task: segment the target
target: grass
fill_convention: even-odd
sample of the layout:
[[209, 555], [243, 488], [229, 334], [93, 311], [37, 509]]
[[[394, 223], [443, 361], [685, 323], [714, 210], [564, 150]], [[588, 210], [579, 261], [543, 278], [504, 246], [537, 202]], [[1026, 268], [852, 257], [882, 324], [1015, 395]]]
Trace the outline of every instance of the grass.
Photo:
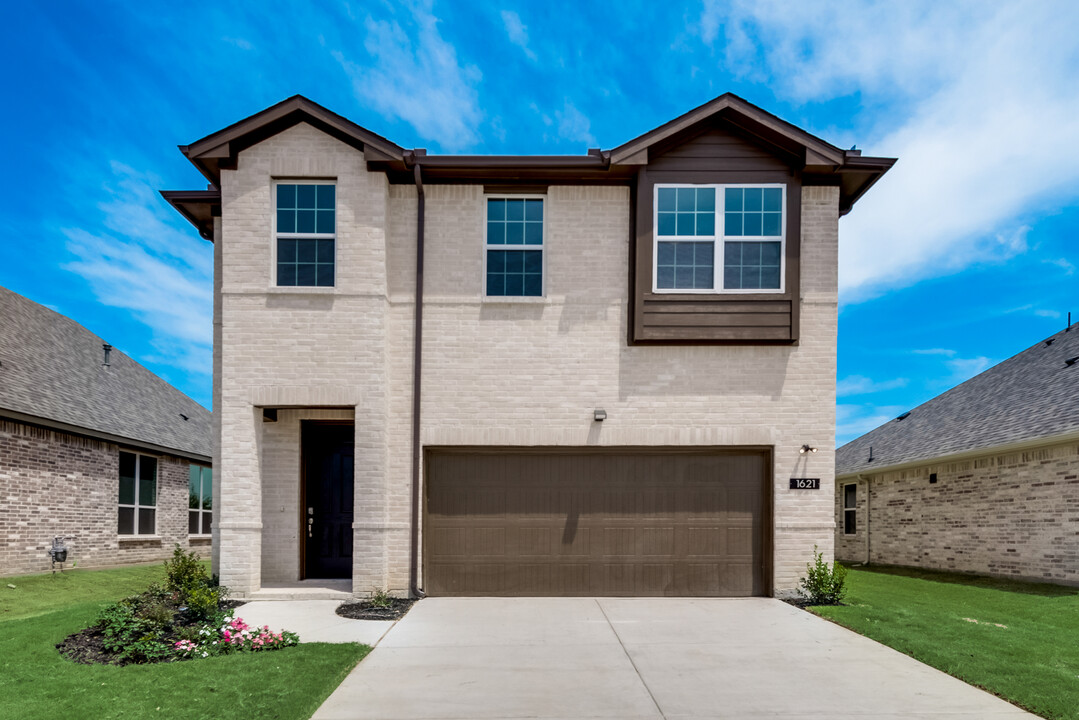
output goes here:
[[994, 693], [1044, 717], [1065, 720], [1079, 720], [1079, 589], [935, 572], [889, 568], [853, 568], [848, 572], [846, 606], [814, 607], [813, 612], [900, 651], [960, 679]]
[[371, 648], [363, 645], [310, 643], [273, 652], [236, 655], [172, 663], [118, 667], [77, 665], [60, 656], [54, 646], [67, 636], [93, 623], [102, 605], [143, 590], [148, 583], [163, 576], [161, 565], [97, 571], [80, 571], [57, 574], [0, 578], [0, 692], [5, 720], [63, 717], [195, 719], [264, 718], [308, 718]]

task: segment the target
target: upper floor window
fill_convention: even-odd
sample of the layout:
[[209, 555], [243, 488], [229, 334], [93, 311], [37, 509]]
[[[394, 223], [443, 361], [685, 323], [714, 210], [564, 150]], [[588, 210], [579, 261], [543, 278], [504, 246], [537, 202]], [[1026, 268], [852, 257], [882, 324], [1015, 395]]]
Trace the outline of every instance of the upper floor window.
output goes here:
[[156, 526], [157, 458], [151, 456], [119, 451], [119, 474], [118, 535], [155, 535]]
[[190, 535], [210, 534], [212, 521], [212, 468], [191, 464], [189, 468], [189, 527], [188, 531]]
[[544, 198], [533, 196], [488, 197], [486, 201], [485, 254], [485, 295], [490, 296], [543, 296], [544, 248]]
[[785, 242], [785, 185], [656, 185], [655, 192], [653, 290], [659, 292], [782, 292]]
[[278, 286], [306, 286], [333, 287], [335, 283], [335, 240], [336, 234], [335, 185], [324, 182], [276, 183], [276, 277]]

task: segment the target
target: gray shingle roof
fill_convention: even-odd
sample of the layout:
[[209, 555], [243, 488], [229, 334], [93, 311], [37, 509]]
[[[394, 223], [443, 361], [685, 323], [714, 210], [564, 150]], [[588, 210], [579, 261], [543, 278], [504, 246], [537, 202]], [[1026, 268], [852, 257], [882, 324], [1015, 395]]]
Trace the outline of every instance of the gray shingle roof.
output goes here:
[[211, 456], [211, 412], [118, 350], [112, 349], [109, 367], [103, 367], [103, 339], [74, 321], [5, 288], [0, 288], [0, 416], [6, 411], [31, 416], [129, 440], [179, 451], [185, 455]]
[[[836, 454], [836, 474], [843, 475], [936, 458], [952, 454], [1057, 436], [1079, 431], [1079, 361], [1068, 367], [1066, 360], [1079, 356], [1079, 325], [1073, 325], [1069, 331], [1062, 331], [915, 408], [902, 420], [894, 419], [839, 448]], [[875, 460], [868, 461], [870, 446]]]

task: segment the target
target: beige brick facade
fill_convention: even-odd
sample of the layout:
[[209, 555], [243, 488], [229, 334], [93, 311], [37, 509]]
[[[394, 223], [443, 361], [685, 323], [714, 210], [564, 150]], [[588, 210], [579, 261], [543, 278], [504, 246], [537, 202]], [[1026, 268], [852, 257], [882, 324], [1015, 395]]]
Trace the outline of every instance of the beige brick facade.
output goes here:
[[77, 560], [77, 567], [103, 567], [159, 560], [170, 557], [176, 544], [209, 557], [210, 539], [188, 536], [188, 509], [189, 461], [177, 457], [153, 454], [158, 459], [156, 533], [151, 539], [117, 535], [119, 445], [2, 419], [0, 423], [0, 576], [49, 571], [51, 564], [47, 554], [53, 535], [71, 536], [68, 567]]
[[[1021, 451], [993, 453], [952, 462], [932, 462], [900, 470], [843, 478], [836, 482], [836, 558], [845, 562], [906, 566], [1079, 585], [1079, 443], [1074, 441]], [[842, 518], [842, 486], [857, 483], [857, 533], [845, 535]], [[930, 474], [936, 474], [936, 483], [930, 483]]]
[[[426, 229], [422, 438], [423, 446], [765, 446], [774, 449], [774, 588], [778, 595], [791, 592], [817, 544], [830, 559], [833, 544], [834, 388], [836, 353], [838, 188], [806, 187], [802, 199], [800, 342], [794, 346], [629, 346], [627, 332], [630, 197], [628, 187], [551, 186], [546, 194], [546, 296], [541, 299], [495, 300], [483, 299], [483, 189], [481, 185], [428, 185], [426, 192]], [[416, 189], [388, 183], [384, 174], [368, 172], [362, 153], [302, 123], [240, 153], [237, 169], [222, 172], [222, 216], [217, 223], [215, 327], [215, 421], [221, 423], [214, 458], [221, 495], [218, 566], [224, 583], [244, 595], [267, 583], [298, 579], [298, 422], [307, 416], [356, 418], [354, 593], [383, 587], [399, 594], [408, 592]], [[288, 289], [272, 287], [273, 245], [271, 213], [274, 179], [333, 178], [337, 185], [337, 287]], [[791, 476], [821, 477], [820, 491], [789, 491]], [[281, 411], [277, 423], [262, 423], [262, 407], [296, 408]], [[591, 421], [594, 407], [608, 411], [604, 424]], [[818, 453], [799, 455], [804, 442], [819, 448]]]

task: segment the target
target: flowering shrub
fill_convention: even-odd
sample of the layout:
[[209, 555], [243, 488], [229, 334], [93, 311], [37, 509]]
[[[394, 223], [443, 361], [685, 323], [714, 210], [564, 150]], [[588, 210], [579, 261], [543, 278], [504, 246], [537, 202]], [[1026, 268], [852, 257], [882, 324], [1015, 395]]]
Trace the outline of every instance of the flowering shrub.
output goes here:
[[202, 658], [240, 652], [253, 652], [283, 648], [298, 644], [298, 634], [286, 631], [272, 632], [267, 625], [261, 628], [252, 628], [240, 618], [225, 616], [219, 625], [203, 625], [187, 633], [188, 637], [174, 643], [174, 650], [180, 657]]

